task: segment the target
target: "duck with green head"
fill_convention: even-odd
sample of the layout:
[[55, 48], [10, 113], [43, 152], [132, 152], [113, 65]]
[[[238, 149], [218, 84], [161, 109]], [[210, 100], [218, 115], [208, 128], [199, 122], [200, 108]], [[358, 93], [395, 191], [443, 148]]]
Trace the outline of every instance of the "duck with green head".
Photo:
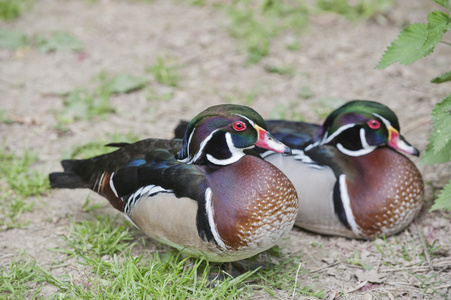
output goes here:
[[233, 261], [250, 257], [275, 245], [293, 226], [298, 210], [297, 194], [290, 180], [273, 165], [265, 161], [254, 151], [259, 148], [281, 153], [291, 153], [290, 148], [273, 138], [266, 130], [266, 126], [260, 115], [251, 108], [237, 105], [219, 105], [208, 108], [193, 119], [188, 126], [183, 140], [164, 140], [150, 139], [131, 144], [110, 144], [121, 148], [114, 152], [84, 160], [62, 160], [64, 172], [51, 173], [49, 177], [52, 188], [90, 188], [108, 199], [112, 206], [124, 213], [127, 218], [147, 235], [159, 241], [197, 256], [204, 256], [211, 261], [222, 262]]
[[279, 168], [291, 179], [300, 195], [300, 208], [295, 225], [318, 233], [357, 238], [371, 239], [381, 235], [392, 235], [407, 227], [422, 208], [424, 190], [422, 177], [414, 163], [403, 154], [419, 156], [419, 151], [408, 143], [401, 134], [398, 119], [394, 112], [381, 103], [371, 101], [355, 100], [347, 103], [332, 112], [321, 126], [301, 122], [267, 121], [269, 130], [278, 139], [293, 148], [293, 156], [283, 156], [271, 151], [262, 154], [264, 158]]
[[[378, 102], [362, 100], [348, 102], [331, 113], [322, 125], [300, 122], [280, 120], [266, 120], [269, 131], [277, 138], [292, 148], [293, 155], [286, 155], [272, 151], [260, 151], [262, 157], [276, 166], [289, 177], [295, 186], [299, 196], [299, 212], [294, 225], [321, 234], [336, 235], [354, 238], [371, 239], [383, 234], [387, 236], [397, 233], [408, 226], [422, 207], [424, 190], [422, 177], [415, 165], [404, 154], [419, 156], [419, 151], [408, 143], [400, 133], [400, 127], [397, 116], [390, 108]], [[187, 126], [182, 121], [175, 130], [176, 136]]]

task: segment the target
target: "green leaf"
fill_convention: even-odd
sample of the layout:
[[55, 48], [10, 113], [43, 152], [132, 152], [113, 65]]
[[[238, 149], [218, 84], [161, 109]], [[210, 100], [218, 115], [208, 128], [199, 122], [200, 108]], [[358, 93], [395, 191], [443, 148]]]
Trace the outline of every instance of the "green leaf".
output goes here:
[[451, 161], [451, 143], [445, 147], [440, 150], [435, 151], [432, 147], [433, 142], [435, 137], [433, 138], [434, 134], [432, 134], [429, 139], [429, 145], [427, 146], [425, 154], [423, 155], [421, 159], [421, 163], [425, 165], [438, 164], [445, 163], [449, 161]]
[[22, 32], [16, 31], [12, 31], [1, 29], [0, 30], [0, 48], [7, 48], [15, 50], [26, 46], [28, 43], [26, 35]]
[[451, 134], [450, 130], [451, 126], [451, 94], [446, 98], [436, 104], [432, 112], [433, 132], [429, 138], [429, 143], [426, 150], [426, 153], [422, 159], [422, 163], [428, 164], [439, 163], [443, 163], [451, 160]]
[[432, 0], [436, 3], [449, 10], [451, 10], [451, 1], [449, 0]]
[[438, 196], [430, 210], [430, 211], [437, 210], [445, 209], [446, 210], [451, 210], [451, 180], [443, 189]]
[[449, 27], [450, 21], [450, 16], [447, 14], [440, 11], [435, 11], [428, 14], [428, 31], [427, 38], [424, 44], [424, 51], [428, 51], [429, 49], [433, 49], [437, 43], [441, 41], [443, 35], [447, 30], [448, 25]]
[[431, 80], [432, 83], [436, 83], [437, 84], [449, 81], [451, 81], [451, 71], [449, 72], [444, 73], [438, 77], [435, 78]]
[[383, 69], [396, 62], [403, 64], [410, 64], [432, 53], [433, 48], [429, 49], [424, 49], [424, 44], [428, 35], [427, 24], [419, 23], [415, 23], [404, 28], [401, 32], [397, 40], [394, 40], [385, 52], [376, 68], [379, 69]]
[[38, 51], [42, 53], [46, 53], [54, 51], [79, 51], [83, 49], [83, 44], [80, 40], [68, 33], [64, 32], [53, 32], [49, 38], [42, 35], [37, 36], [37, 47]]
[[144, 87], [147, 81], [145, 78], [135, 76], [128, 74], [119, 74], [107, 82], [106, 82], [104, 87], [106, 92], [113, 93], [127, 93]]

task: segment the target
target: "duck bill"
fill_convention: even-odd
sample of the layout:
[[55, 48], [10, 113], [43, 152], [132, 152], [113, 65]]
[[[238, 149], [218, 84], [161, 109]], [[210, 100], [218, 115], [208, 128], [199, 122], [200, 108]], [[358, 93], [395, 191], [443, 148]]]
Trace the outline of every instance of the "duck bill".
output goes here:
[[290, 154], [292, 153], [291, 148], [285, 145], [281, 142], [273, 137], [269, 132], [257, 125], [253, 126], [257, 130], [258, 138], [256, 145], [258, 147], [265, 149], [271, 150], [279, 153]]
[[419, 156], [419, 151], [414, 147], [407, 142], [399, 133], [396, 129], [390, 126], [391, 127], [388, 127], [389, 136], [388, 145], [389, 146], [394, 149], [407, 153], [412, 155]]

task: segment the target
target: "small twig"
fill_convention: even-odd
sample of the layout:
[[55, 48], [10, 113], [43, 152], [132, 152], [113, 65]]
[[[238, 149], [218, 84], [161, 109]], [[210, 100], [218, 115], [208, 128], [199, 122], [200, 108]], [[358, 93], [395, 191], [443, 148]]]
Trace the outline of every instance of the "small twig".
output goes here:
[[302, 266], [302, 262], [299, 262], [299, 263], [296, 273], [295, 281], [293, 289], [292, 299], [296, 298], [295, 297], [296, 287], [298, 279], [298, 275], [301, 267]]
[[335, 262], [335, 263], [322, 267], [315, 269], [310, 271], [309, 273], [313, 273], [318, 272], [323, 270], [334, 266], [339, 264], [341, 262]]
[[451, 43], [443, 41], [441, 41], [439, 42], [450, 46], [451, 46]]
[[428, 263], [430, 270], [433, 270], [433, 266], [431, 262], [429, 253], [427, 245], [425, 240], [421, 229], [417, 223], [415, 222], [416, 227], [417, 227], [420, 238], [421, 241], [423, 246], [424, 252], [424, 254]]
[[402, 285], [404, 285], [411, 286], [412, 284], [408, 282], [386, 282], [385, 284], [393, 286]]
[[365, 281], [363, 282], [353, 289], [348, 291], [347, 292], [347, 293], [351, 293], [356, 291], [365, 286], [368, 282], [369, 281]]
[[440, 289], [447, 288], [451, 287], [451, 284], [444, 284], [446, 285], [438, 286], [434, 287], [434, 289]]
[[424, 271], [428, 271], [429, 267], [425, 266], [413, 266], [411, 267], [398, 268], [390, 269], [384, 269], [379, 271], [382, 272], [391, 272], [404, 271], [409, 270]]
[[314, 264], [318, 267], [319, 267], [319, 264], [318, 264], [316, 259], [311, 255], [309, 251], [306, 250], [304, 251]]

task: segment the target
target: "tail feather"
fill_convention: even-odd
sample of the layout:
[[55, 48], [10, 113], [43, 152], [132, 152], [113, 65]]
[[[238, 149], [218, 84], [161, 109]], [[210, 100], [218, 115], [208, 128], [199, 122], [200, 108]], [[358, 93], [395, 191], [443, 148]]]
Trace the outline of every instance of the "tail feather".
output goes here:
[[55, 172], [49, 174], [49, 179], [51, 188], [68, 188], [72, 189], [79, 188], [93, 188], [93, 183], [88, 180], [83, 172], [79, 173], [79, 169], [84, 166], [84, 160], [64, 160], [60, 162], [63, 167], [64, 172]]
[[79, 160], [62, 160], [61, 163], [65, 172], [72, 172], [74, 167]]
[[82, 178], [75, 174], [70, 172], [55, 172], [49, 174], [49, 179], [51, 188], [68, 188], [72, 189], [79, 188], [90, 188], [90, 185], [83, 180]]

